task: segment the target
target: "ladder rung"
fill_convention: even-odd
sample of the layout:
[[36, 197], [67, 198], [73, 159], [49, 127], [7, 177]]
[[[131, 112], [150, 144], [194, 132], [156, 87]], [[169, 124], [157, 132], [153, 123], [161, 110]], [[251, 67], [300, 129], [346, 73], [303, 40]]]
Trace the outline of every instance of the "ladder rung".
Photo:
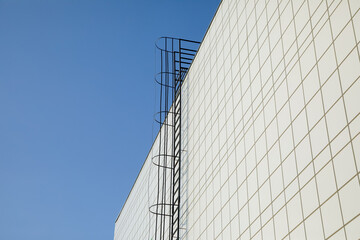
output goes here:
[[[178, 171], [174, 172], [174, 178], [178, 178], [180, 176], [179, 171], [180, 172], [178, 168]], [[176, 183], [175, 181], [174, 184]], [[177, 176], [178, 174], [179, 176]]]
[[[173, 193], [173, 197], [176, 199], [178, 199], [179, 195], [179, 191], [174, 191]], [[178, 188], [177, 187], [177, 189], [178, 189]]]
[[181, 59], [183, 59], [187, 60], [192, 61], [193, 59], [185, 57], [181, 57]]
[[197, 50], [185, 48], [180, 47], [182, 48], [179, 49], [184, 50], [185, 50], [193, 52], [197, 52]]
[[175, 128], [175, 131], [178, 131], [180, 129], [180, 125], [177, 125], [179, 126]]
[[[186, 64], [191, 65], [191, 62], [188, 62], [175, 60], [175, 62], [182, 64]], [[193, 60], [191, 59], [186, 59], [189, 60]]]
[[177, 221], [178, 223], [178, 218], [174, 218], [176, 219], [173, 221], [173, 223], [174, 225]]
[[178, 184], [176, 183], [179, 182], [179, 178], [178, 178], [174, 181], [173, 185], [174, 185]]
[[[179, 122], [181, 118], [179, 117], [175, 117], [175, 125]], [[177, 113], [175, 116], [178, 115]]]
[[[195, 53], [181, 52], [181, 56], [182, 54], [190, 56], [195, 56]], [[193, 60], [193, 59], [192, 58], [192, 60]]]
[[[176, 213], [179, 208], [177, 207], [179, 206], [175, 206], [174, 209], [174, 211], [172, 212]], [[177, 198], [177, 200], [178, 200], [178, 199]], [[175, 204], [175, 201], [174, 202]]]

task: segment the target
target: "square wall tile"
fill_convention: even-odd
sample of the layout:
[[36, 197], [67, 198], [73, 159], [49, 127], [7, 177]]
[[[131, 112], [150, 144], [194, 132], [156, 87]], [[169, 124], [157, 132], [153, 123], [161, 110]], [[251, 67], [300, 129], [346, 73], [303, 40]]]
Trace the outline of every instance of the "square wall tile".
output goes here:
[[334, 174], [333, 169], [331, 162], [330, 162], [316, 175], [318, 187], [318, 192], [320, 200], [320, 203], [322, 203], [326, 200], [333, 194], [336, 192], [336, 186]]
[[309, 138], [308, 136], [304, 138], [295, 149], [296, 155], [296, 161], [298, 169], [298, 172], [300, 172], [313, 160], [312, 158], [310, 145]]
[[315, 66], [309, 74], [305, 79], [303, 83], [305, 99], [305, 101], [307, 104], [310, 100], [316, 93], [319, 89], [320, 87], [319, 82], [319, 78], [317, 69]]
[[340, 188], [351, 178], [356, 174], [356, 170], [355, 163], [353, 155], [353, 152], [350, 144], [348, 144], [339, 154], [335, 156], [333, 160], [334, 164], [336, 180], [339, 188]]
[[288, 128], [283, 134], [280, 138], [280, 142], [281, 158], [282, 160], [285, 159], [292, 150], [293, 148], [292, 133], [291, 128]]
[[300, 86], [294, 93], [291, 97], [290, 100], [290, 105], [291, 115], [293, 119], [297, 116], [304, 106], [304, 100], [302, 90]]
[[360, 104], [358, 104], [360, 101], [360, 93], [359, 95], [360, 89], [360, 79], [358, 79], [347, 91], [344, 96], [345, 106], [348, 119], [350, 121], [356, 116], [360, 113]]
[[306, 113], [304, 108], [293, 122], [292, 126], [293, 128], [295, 145], [297, 145], [305, 136], [308, 132], [307, 123]]
[[282, 109], [280, 111], [277, 116], [279, 128], [279, 134], [281, 134], [289, 127], [290, 123], [290, 118], [289, 103], [286, 103]]
[[327, 112], [335, 103], [341, 96], [341, 91], [339, 79], [338, 74], [333, 74], [327, 81], [324, 85], [322, 89], [325, 112]]
[[289, 223], [289, 227], [290, 231], [294, 229], [303, 219], [302, 212], [302, 208], [300, 194], [296, 194], [287, 204], [288, 218]]
[[282, 165], [283, 167], [284, 183], [286, 187], [296, 176], [297, 174], [297, 168], [295, 160], [295, 157], [293, 153], [289, 155], [287, 159], [286, 158]]
[[346, 118], [344, 108], [343, 101], [341, 98], [330, 110], [326, 115], [327, 123], [328, 124], [327, 128], [329, 135], [331, 141], [346, 125]]
[[315, 124], [319, 121], [324, 114], [324, 112], [322, 102], [322, 96], [320, 90], [310, 101], [306, 107], [308, 115], [308, 119], [309, 129], [312, 129]]
[[336, 66], [336, 62], [334, 50], [331, 46], [325, 53], [326, 54], [322, 55], [318, 63], [319, 70], [320, 76], [320, 80], [322, 86], [330, 76], [335, 72]]

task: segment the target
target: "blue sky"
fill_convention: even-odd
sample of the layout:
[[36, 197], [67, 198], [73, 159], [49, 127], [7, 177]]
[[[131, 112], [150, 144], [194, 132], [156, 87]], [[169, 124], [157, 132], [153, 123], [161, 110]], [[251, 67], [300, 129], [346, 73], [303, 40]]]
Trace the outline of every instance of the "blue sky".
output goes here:
[[112, 239], [115, 220], [133, 184], [152, 143], [153, 115], [155, 111], [154, 54], [154, 41], [161, 36], [170, 36], [201, 40], [221, 0], [134, 0], [130, 1], [84, 0], [30, 0], [0, 0], [0, 239], [18, 240], [22, 239], [33, 240]]

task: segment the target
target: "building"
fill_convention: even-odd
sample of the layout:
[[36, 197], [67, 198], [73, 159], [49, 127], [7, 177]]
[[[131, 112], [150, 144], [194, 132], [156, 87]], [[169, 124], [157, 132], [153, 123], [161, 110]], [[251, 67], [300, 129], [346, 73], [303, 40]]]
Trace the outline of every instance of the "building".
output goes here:
[[[155, 165], [162, 148], [173, 149], [174, 141], [163, 147], [165, 134], [160, 130], [124, 206], [116, 221], [114, 239], [178, 239], [170, 233], [178, 230], [180, 239], [360, 239], [360, 45], [360, 0], [222, 0], [182, 84], [181, 90], [181, 174], [179, 215], [175, 215], [171, 205], [174, 201], [174, 178], [170, 171]], [[175, 121], [172, 117], [160, 118], [160, 122]], [[179, 229], [174, 228], [175, 217], [179, 219]], [[170, 129], [165, 133], [172, 137], [175, 133]], [[168, 112], [176, 112], [170, 103]], [[159, 199], [159, 191], [165, 194]]]

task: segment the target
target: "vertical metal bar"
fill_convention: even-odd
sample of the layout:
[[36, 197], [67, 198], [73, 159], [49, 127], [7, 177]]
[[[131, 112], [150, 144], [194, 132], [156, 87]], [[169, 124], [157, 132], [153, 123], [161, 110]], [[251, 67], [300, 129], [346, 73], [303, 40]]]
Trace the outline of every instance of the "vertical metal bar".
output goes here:
[[[172, 71], [172, 82], [171, 86], [173, 87], [172, 90], [172, 102], [174, 103], [175, 101], [175, 84], [176, 72], [175, 61], [174, 44], [174, 40], [172, 37], [171, 44], [172, 65], [171, 73]], [[171, 193], [173, 192], [173, 172], [174, 174], [173, 168], [174, 164], [173, 164], [175, 153], [174, 149], [175, 137], [174, 127], [173, 127], [172, 132], [172, 148], [171, 153], [173, 160], [172, 158], [171, 165], [171, 179], [170, 177], [171, 183], [170, 182], [171, 189]], [[170, 194], [171, 212], [171, 216], [169, 222], [169, 240], [171, 240], [172, 236], [173, 226], [172, 227], [173, 218], [174, 204], [173, 199], [173, 195], [174, 194]], [[175, 103], [172, 110], [173, 114], [171, 115], [172, 117], [172, 126], [176, 126], [175, 125]]]
[[[162, 63], [162, 58], [163, 52], [164, 51], [160, 50], [160, 78], [161, 82], [160, 87], [160, 99], [159, 106], [160, 104], [159, 123], [159, 129], [160, 133], [159, 140], [159, 157], [158, 161], [160, 164], [161, 157], [161, 132], [162, 114], [162, 87], [163, 81], [162, 72], [163, 68]], [[158, 175], [157, 198], [156, 211], [154, 212], [158, 213], [158, 209], [159, 207], [158, 202], [159, 204], [160, 186], [160, 165], [159, 163], [158, 166]], [[159, 217], [156, 213], [155, 216], [155, 240], [157, 240], [158, 221], [158, 217]]]
[[[167, 161], [167, 155], [168, 133], [168, 127], [167, 122], [168, 120], [167, 115], [164, 119], [163, 129], [164, 131], [164, 148], [163, 150], [164, 154], [163, 161], [163, 166], [166, 166], [163, 168], [162, 199], [162, 204], [166, 204], [166, 176], [167, 176], [166, 172], [167, 168], [166, 169]], [[165, 56], [164, 60], [165, 64], [164, 68], [165, 74], [165, 105], [164, 112], [168, 114], [168, 100], [169, 102], [168, 95], [168, 49], [167, 44], [168, 40], [166, 36], [165, 41]], [[162, 213], [161, 211], [162, 216], [161, 227], [161, 235], [162, 239], [165, 239], [165, 225], [166, 217], [165, 219], [166, 211], [166, 205], [163, 205]]]
[[179, 131], [179, 141], [178, 160], [179, 170], [178, 191], [178, 199], [177, 218], [177, 234], [176, 239], [179, 239], [180, 221], [180, 205], [181, 195], [180, 191], [181, 177], [181, 91], [182, 81], [181, 62], [182, 64], [181, 57], [181, 40], [179, 40], [179, 49], [180, 69], [180, 84], [178, 92], [179, 102], [179, 107], [178, 111], [179, 117], [179, 125], [180, 127], [178, 131]]

